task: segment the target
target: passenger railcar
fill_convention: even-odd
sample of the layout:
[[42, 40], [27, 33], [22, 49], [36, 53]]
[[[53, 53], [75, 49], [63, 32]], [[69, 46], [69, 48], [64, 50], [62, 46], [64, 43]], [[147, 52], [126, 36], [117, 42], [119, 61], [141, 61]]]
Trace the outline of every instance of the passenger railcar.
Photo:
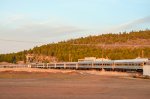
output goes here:
[[102, 61], [104, 60], [95, 61], [91, 60], [93, 61], [87, 60], [89, 61], [70, 62], [66, 62], [54, 63], [44, 63], [30, 64], [29, 66], [32, 68], [48, 68], [63, 69], [98, 69], [113, 70], [133, 70], [135, 71], [142, 70], [144, 65], [148, 62], [150, 61], [150, 60], [146, 59], [147, 58], [141, 59], [142, 58], [138, 59], [134, 59], [120, 60], [108, 60]]

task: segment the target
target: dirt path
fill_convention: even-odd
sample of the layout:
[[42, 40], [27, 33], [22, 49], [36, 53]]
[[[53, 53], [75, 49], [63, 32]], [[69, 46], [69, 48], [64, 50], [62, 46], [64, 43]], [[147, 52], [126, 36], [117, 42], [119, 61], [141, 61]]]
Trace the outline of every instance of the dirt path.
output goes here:
[[3, 71], [1, 72], [0, 73], [0, 99], [149, 99], [150, 97], [150, 80], [138, 79], [130, 79], [125, 75], [117, 76], [113, 74], [109, 75], [106, 73], [108, 75], [104, 75], [104, 73], [100, 73], [96, 71], [91, 71], [90, 73], [86, 72], [65, 71], [65, 73], [60, 71], [53, 73], [55, 72], [25, 72]]

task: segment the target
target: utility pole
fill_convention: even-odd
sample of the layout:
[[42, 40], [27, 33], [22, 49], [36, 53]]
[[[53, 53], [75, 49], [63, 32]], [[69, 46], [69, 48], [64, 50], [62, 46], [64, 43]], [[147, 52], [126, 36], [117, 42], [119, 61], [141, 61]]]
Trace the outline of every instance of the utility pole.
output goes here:
[[104, 44], [102, 47], [102, 69], [103, 67], [103, 54]]
[[69, 62], [71, 62], [72, 61], [70, 51], [69, 54]]
[[102, 61], [104, 56], [103, 55], [104, 44], [102, 47]]
[[102, 57], [101, 55], [103, 61], [103, 47], [102, 49]]
[[144, 51], [142, 49], [142, 58], [144, 58]]

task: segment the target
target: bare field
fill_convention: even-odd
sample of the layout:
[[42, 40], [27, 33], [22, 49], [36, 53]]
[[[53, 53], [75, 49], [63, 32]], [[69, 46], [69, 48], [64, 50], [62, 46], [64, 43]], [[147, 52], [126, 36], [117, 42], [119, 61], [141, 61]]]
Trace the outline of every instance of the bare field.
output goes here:
[[36, 69], [27, 69], [23, 68], [25, 69], [0, 69], [0, 99], [149, 99], [150, 97], [150, 80], [140, 79], [135, 79], [131, 77], [131, 74], [114, 72], [110, 72], [90, 71], [86, 71], [64, 70], [58, 70]]

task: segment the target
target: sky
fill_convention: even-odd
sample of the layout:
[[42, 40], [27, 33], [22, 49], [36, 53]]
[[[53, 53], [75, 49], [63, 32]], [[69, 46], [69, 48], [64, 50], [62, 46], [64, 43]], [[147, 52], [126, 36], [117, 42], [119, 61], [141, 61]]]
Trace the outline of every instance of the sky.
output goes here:
[[150, 29], [150, 0], [0, 0], [0, 54], [16, 52], [29, 49], [38, 46], [45, 44], [76, 38], [83, 37], [91, 35], [98, 35], [106, 33], [115, 33], [134, 30], [136, 31], [141, 30]]

